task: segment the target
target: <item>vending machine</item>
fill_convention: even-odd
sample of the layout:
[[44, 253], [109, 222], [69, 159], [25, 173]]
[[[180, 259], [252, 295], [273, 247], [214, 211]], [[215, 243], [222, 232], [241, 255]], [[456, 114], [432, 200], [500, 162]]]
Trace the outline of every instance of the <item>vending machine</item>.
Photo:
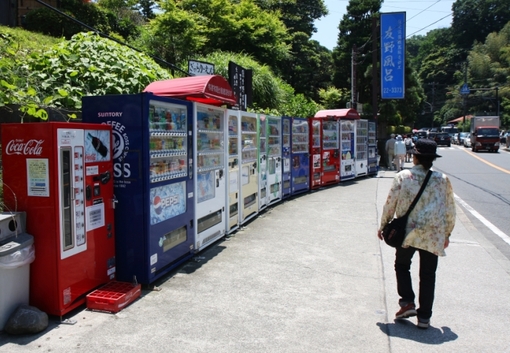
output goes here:
[[118, 201], [115, 211], [117, 235], [116, 249], [117, 269], [117, 278], [122, 281], [136, 281], [142, 284], [149, 284], [162, 277], [194, 254], [194, 207], [193, 138], [191, 119], [193, 110], [191, 103], [179, 100], [156, 96], [150, 93], [130, 95], [89, 96], [82, 99], [82, 121], [100, 123], [113, 128], [114, 191]]
[[241, 172], [240, 221], [242, 225], [257, 215], [259, 211], [259, 193], [258, 154], [257, 114], [241, 111]]
[[356, 158], [355, 161], [355, 165], [356, 177], [366, 176], [368, 172], [368, 120], [362, 119], [356, 121], [356, 137], [355, 154]]
[[368, 147], [368, 175], [376, 175], [378, 171], [377, 145], [376, 132], [376, 121], [368, 121], [368, 143], [367, 141]]
[[227, 112], [224, 108], [198, 103], [193, 103], [194, 119], [194, 124], [197, 128], [194, 150], [195, 168], [195, 248], [199, 251], [226, 235], [226, 225], [227, 191], [225, 160], [226, 147], [227, 143], [226, 138], [227, 133], [226, 128]]
[[267, 158], [267, 180], [269, 192], [268, 195], [268, 206], [278, 202], [282, 199], [282, 151], [281, 128], [281, 117], [267, 116], [267, 145], [268, 149]]
[[339, 129], [338, 120], [334, 117], [321, 118], [322, 129], [321, 133], [322, 137], [321, 151], [322, 173], [321, 177], [323, 186], [337, 184], [340, 180], [340, 164], [339, 141]]
[[114, 170], [112, 160], [113, 153], [112, 130], [110, 126], [97, 124], [44, 122], [40, 123], [2, 124], [2, 151], [4, 194], [4, 203], [9, 210], [26, 212], [26, 232], [34, 237], [35, 259], [30, 268], [30, 304], [50, 315], [62, 316], [84, 303], [88, 293], [115, 278], [116, 268], [114, 210], [115, 200], [113, 182]]
[[259, 144], [258, 153], [258, 169], [259, 181], [258, 185], [259, 189], [259, 212], [263, 210], [267, 207], [268, 203], [268, 193], [267, 170], [267, 163], [268, 159], [267, 146], [267, 117], [263, 114], [258, 114], [258, 123], [257, 127]]
[[309, 190], [309, 176], [310, 172], [309, 149], [309, 127], [307, 119], [303, 118], [293, 118], [292, 121], [291, 144], [291, 191], [292, 195], [298, 194]]
[[349, 180], [355, 178], [356, 175], [355, 170], [355, 130], [356, 126], [354, 120], [341, 119], [339, 123], [340, 125], [340, 139], [341, 137], [340, 146], [341, 159], [340, 170], [340, 180], [343, 181]]
[[228, 122], [228, 141], [227, 156], [228, 160], [227, 177], [228, 184], [227, 185], [228, 204], [227, 211], [227, 225], [226, 230], [228, 234], [232, 233], [239, 228], [240, 220], [240, 179], [241, 181], [240, 168], [241, 163], [240, 148], [240, 111], [236, 110], [227, 110]]
[[322, 183], [322, 171], [321, 146], [322, 138], [321, 134], [322, 130], [320, 118], [312, 118], [309, 120], [310, 126], [310, 155], [311, 159], [310, 164], [311, 168], [310, 175], [310, 189], [317, 189], [321, 187]]
[[291, 136], [291, 132], [292, 118], [284, 116], [282, 119], [282, 199], [285, 199], [291, 196]]

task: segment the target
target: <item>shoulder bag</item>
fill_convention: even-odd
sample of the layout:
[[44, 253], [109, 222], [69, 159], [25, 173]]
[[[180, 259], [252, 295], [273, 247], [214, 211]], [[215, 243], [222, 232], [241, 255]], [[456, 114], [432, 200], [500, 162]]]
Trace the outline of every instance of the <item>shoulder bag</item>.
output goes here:
[[409, 215], [414, 208], [423, 192], [426, 185], [431, 176], [432, 172], [429, 170], [425, 179], [419, 191], [414, 200], [407, 211], [406, 214], [398, 218], [394, 218], [383, 228], [382, 233], [384, 241], [391, 247], [400, 247], [405, 239], [406, 233], [406, 227]]

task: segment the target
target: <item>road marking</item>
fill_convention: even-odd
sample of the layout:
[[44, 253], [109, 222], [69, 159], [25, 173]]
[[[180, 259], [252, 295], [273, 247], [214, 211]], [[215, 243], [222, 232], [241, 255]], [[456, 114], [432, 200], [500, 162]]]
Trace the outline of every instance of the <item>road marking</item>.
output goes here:
[[510, 245], [510, 237], [496, 227], [470, 206], [458, 196], [454, 193], [454, 197], [459, 204], [460, 204], [467, 210], [476, 218], [480, 221], [486, 226], [494, 233], [498, 236], [504, 241], [508, 244]]
[[469, 154], [475, 158], [488, 165], [498, 170], [507, 174], [510, 174], [510, 171], [493, 164], [475, 155], [472, 151], [464, 149], [465, 152]]

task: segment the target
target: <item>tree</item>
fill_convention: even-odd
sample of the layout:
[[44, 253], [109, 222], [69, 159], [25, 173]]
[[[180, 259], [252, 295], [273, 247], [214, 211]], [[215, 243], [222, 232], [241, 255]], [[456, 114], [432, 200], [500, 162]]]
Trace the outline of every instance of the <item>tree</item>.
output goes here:
[[371, 101], [371, 78], [363, 75], [371, 63], [371, 55], [372, 41], [378, 38], [372, 38], [372, 18], [378, 17], [382, 1], [380, 0], [350, 0], [347, 10], [339, 24], [339, 30], [337, 46], [333, 51], [333, 59], [335, 67], [333, 82], [336, 87], [341, 88], [350, 89], [351, 85], [351, 64], [352, 50], [356, 45], [358, 59], [356, 63], [357, 67], [358, 77], [357, 84], [359, 96], [358, 102], [367, 102]]
[[208, 54], [218, 50], [223, 51], [233, 51], [250, 55], [261, 63], [276, 67], [278, 62], [285, 59], [289, 54], [289, 47], [287, 43], [288, 35], [285, 26], [276, 13], [262, 10], [252, 0], [244, 0], [234, 3], [227, 0], [183, 0], [180, 4], [183, 10], [192, 15], [200, 24], [197, 34], [207, 39], [200, 48], [200, 54]]
[[196, 13], [186, 11], [176, 5], [175, 1], [171, 0], [165, 0], [161, 5], [163, 12], [150, 22], [146, 31], [143, 32], [141, 41], [144, 45], [151, 55], [161, 58], [174, 65], [184, 60], [191, 58], [199, 53], [207, 41], [207, 37], [203, 34], [206, 30], [207, 23], [203, 23], [201, 16]]
[[453, 35], [458, 46], [466, 51], [470, 50], [474, 42], [484, 42], [488, 34], [500, 31], [510, 20], [510, 7], [508, 1], [494, 0], [458, 0], [452, 4], [453, 15], [452, 26]]

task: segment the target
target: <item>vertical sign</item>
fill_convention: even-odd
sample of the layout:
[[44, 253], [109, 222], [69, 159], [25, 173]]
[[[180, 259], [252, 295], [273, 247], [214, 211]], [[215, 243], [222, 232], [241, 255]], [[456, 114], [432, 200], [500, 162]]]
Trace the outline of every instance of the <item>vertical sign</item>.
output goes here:
[[405, 32], [406, 12], [395, 12], [393, 13], [381, 13], [380, 21], [381, 37], [381, 99], [403, 99], [405, 96]]
[[248, 70], [238, 65], [231, 61], [229, 61], [228, 71], [229, 77], [229, 83], [237, 100], [237, 104], [232, 108], [241, 110], [246, 111], [248, 105], [252, 104], [252, 70]]

